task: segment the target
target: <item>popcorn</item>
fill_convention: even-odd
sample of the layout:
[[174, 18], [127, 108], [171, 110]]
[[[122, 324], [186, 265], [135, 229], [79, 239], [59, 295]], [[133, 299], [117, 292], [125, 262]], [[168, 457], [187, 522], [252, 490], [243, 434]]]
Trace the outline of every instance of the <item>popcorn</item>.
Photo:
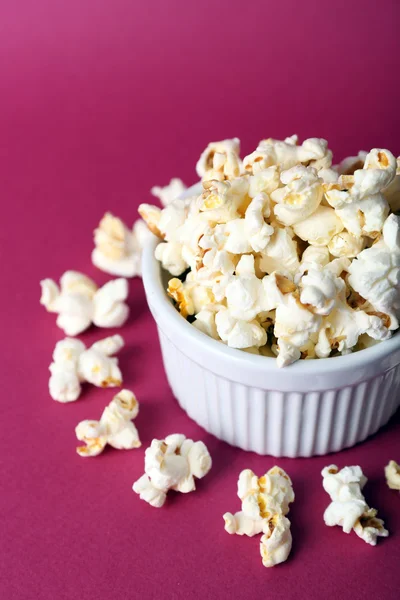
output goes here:
[[278, 221], [285, 225], [290, 226], [304, 220], [317, 210], [323, 196], [322, 182], [319, 178], [315, 169], [298, 165], [281, 173], [281, 181], [285, 187], [276, 189], [271, 195], [272, 200], [278, 204], [274, 208], [274, 213]]
[[356, 156], [351, 156], [344, 159], [335, 167], [337, 171], [340, 175], [353, 175], [356, 170], [363, 168], [368, 153], [364, 151], [360, 151]]
[[267, 338], [266, 332], [260, 324], [254, 319], [249, 321], [235, 318], [228, 309], [222, 308], [215, 316], [215, 325], [219, 338], [231, 347], [242, 349], [253, 347], [259, 347], [265, 345]]
[[115, 335], [97, 342], [87, 349], [81, 341], [69, 338], [58, 342], [53, 353], [53, 361], [49, 368], [51, 375], [49, 382], [49, 391], [52, 398], [63, 403], [75, 401], [79, 398], [81, 391], [81, 384], [86, 381], [100, 387], [115, 387], [122, 384], [122, 375], [118, 365], [118, 359], [112, 356], [123, 347], [124, 343], [121, 336]]
[[382, 192], [388, 203], [392, 212], [397, 213], [400, 209], [400, 157], [397, 157], [397, 163], [396, 176], [388, 186]]
[[391, 460], [385, 468], [385, 475], [388, 487], [395, 490], [400, 490], [400, 466], [396, 461]]
[[242, 471], [239, 476], [238, 485], [238, 496], [242, 503], [242, 510], [234, 514], [226, 513], [223, 516], [226, 531], [231, 534], [245, 535], [251, 537], [260, 533], [264, 533], [260, 541], [260, 551], [264, 566], [269, 567], [285, 561], [290, 553], [292, 542], [290, 530], [290, 522], [285, 516], [289, 511], [289, 504], [294, 501], [294, 495], [290, 478], [284, 470], [276, 466], [259, 478], [249, 469]]
[[[198, 329], [216, 340], [249, 353], [275, 357], [279, 367], [287, 366], [299, 359], [314, 359], [361, 350], [377, 342], [387, 340], [399, 326], [400, 310], [400, 223], [389, 209], [400, 204], [400, 162], [388, 150], [376, 149], [350, 157], [332, 168], [332, 154], [325, 139], [311, 138], [298, 145], [297, 135], [282, 140], [265, 139], [241, 162], [239, 156], [239, 140], [235, 139], [209, 144], [196, 165], [204, 188], [197, 197], [172, 200], [164, 209], [142, 204], [139, 211], [147, 225], [161, 240], [154, 253], [169, 274], [168, 292], [180, 313]], [[49, 287], [47, 294], [50, 305], [56, 291]]]
[[163, 207], [165, 207], [180, 197], [186, 189], [186, 187], [183, 183], [181, 179], [177, 178], [172, 178], [167, 186], [161, 187], [157, 186], [151, 187], [151, 194], [157, 198], [158, 198]]
[[343, 231], [333, 236], [328, 245], [329, 252], [336, 257], [341, 257], [354, 258], [365, 248], [365, 237], [357, 237], [346, 231]]
[[369, 544], [376, 545], [378, 535], [386, 538], [389, 534], [382, 520], [376, 518], [377, 510], [369, 508], [361, 491], [366, 483], [367, 479], [359, 466], [345, 467], [339, 471], [337, 465], [329, 465], [322, 470], [323, 484], [325, 491], [329, 494], [332, 501], [325, 511], [324, 516], [325, 524], [329, 526], [340, 525], [345, 533], [350, 533], [353, 529], [359, 537]]
[[299, 266], [299, 260], [297, 244], [293, 237], [291, 230], [287, 229], [276, 228], [274, 233], [271, 237], [265, 249], [260, 253], [259, 262], [259, 268], [265, 273], [269, 274], [276, 271], [286, 272], [292, 274], [296, 272]]
[[272, 517], [268, 523], [269, 526], [267, 532], [261, 537], [260, 544], [260, 551], [263, 565], [266, 567], [271, 567], [286, 561], [290, 553], [292, 545], [292, 538], [290, 528], [290, 520], [279, 514], [277, 514]]
[[131, 391], [124, 389], [118, 393], [104, 410], [102, 415], [99, 421], [84, 420], [77, 425], [75, 432], [78, 440], [85, 442], [85, 446], [77, 447], [77, 452], [80, 456], [87, 457], [97, 456], [101, 453], [107, 444], [117, 449], [131, 449], [140, 447], [141, 443], [139, 439], [138, 431], [132, 421], [137, 415], [139, 411], [139, 405], [135, 396]]
[[307, 274], [302, 276], [300, 283], [301, 292], [300, 293], [300, 302], [304, 305], [308, 305], [314, 314], [323, 315], [328, 315], [332, 310], [336, 303], [336, 299], [338, 295], [345, 287], [344, 281], [340, 278], [336, 277], [329, 269], [325, 269], [316, 265], [308, 270]]
[[349, 268], [349, 283], [353, 289], [369, 302], [375, 310], [389, 316], [391, 320], [390, 329], [397, 329], [400, 315], [400, 218], [392, 214], [387, 219], [383, 227], [382, 238], [370, 248], [363, 250], [351, 264]]
[[232, 179], [239, 176], [242, 170], [242, 164], [239, 157], [240, 149], [240, 140], [236, 138], [210, 143], [200, 156], [196, 166], [196, 171], [199, 177], [208, 180], [224, 181], [226, 179]]
[[332, 155], [331, 151], [327, 149], [327, 144], [326, 140], [315, 138], [306, 139], [301, 146], [297, 146], [297, 136], [293, 136], [283, 141], [275, 140], [271, 138], [261, 141], [255, 152], [245, 157], [243, 163], [245, 170], [255, 173], [273, 165], [278, 165], [283, 170], [289, 169], [300, 163], [306, 164], [317, 169], [324, 168], [329, 168], [331, 164]]
[[196, 490], [195, 478], [202, 479], [209, 471], [212, 464], [211, 458], [207, 449], [202, 441], [194, 442], [181, 434], [172, 434], [161, 440], [154, 439], [145, 453], [145, 474], [133, 484], [133, 490], [144, 500], [154, 507], [162, 507], [165, 502], [167, 493], [170, 488], [183, 494]]
[[303, 240], [308, 242], [309, 244], [317, 246], [324, 246], [328, 245], [332, 238], [343, 230], [344, 226], [341, 220], [332, 208], [326, 206], [320, 205], [314, 213], [306, 219], [298, 223], [294, 224], [293, 229], [295, 234]]
[[121, 278], [107, 282], [100, 290], [92, 280], [79, 272], [66, 271], [60, 280], [60, 289], [52, 279], [41, 280], [42, 293], [40, 302], [50, 312], [58, 313], [57, 324], [68, 336], [75, 336], [87, 329], [92, 323], [97, 326], [106, 328], [122, 326], [128, 317], [130, 308], [125, 304], [128, 294], [128, 287], [126, 279]]
[[114, 216], [110, 213], [106, 213], [100, 222], [99, 226], [94, 232], [94, 236], [95, 248], [92, 253], [92, 261], [95, 266], [101, 270], [107, 273], [124, 277], [128, 277], [141, 276], [141, 257], [142, 249], [146, 241], [150, 237], [149, 230], [144, 221], [140, 219], [134, 223], [132, 230], [128, 229], [121, 219]]

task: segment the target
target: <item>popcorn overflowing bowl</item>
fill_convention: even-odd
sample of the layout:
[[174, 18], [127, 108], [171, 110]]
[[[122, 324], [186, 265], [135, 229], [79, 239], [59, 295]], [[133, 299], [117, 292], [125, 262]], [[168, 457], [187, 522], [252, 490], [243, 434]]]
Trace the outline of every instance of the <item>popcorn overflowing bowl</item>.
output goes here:
[[196, 168], [203, 181], [162, 210], [143, 204], [139, 211], [156, 237], [149, 238], [144, 247], [142, 269], [147, 300], [158, 328], [166, 374], [174, 394], [189, 416], [211, 433], [233, 445], [262, 454], [288, 457], [319, 455], [349, 447], [373, 434], [390, 419], [400, 403], [400, 336], [397, 332], [400, 312], [400, 219], [393, 212], [398, 209], [399, 173], [396, 161], [390, 151], [374, 149], [331, 168], [332, 155], [323, 139], [313, 138], [298, 146], [295, 136], [284, 141], [263, 140], [255, 152], [240, 161], [237, 139], [208, 145]]

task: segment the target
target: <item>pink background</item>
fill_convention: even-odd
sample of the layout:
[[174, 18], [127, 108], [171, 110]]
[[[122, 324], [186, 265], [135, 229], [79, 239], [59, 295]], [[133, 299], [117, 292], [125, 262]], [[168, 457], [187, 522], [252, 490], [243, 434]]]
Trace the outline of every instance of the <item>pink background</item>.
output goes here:
[[[400, 496], [385, 486], [382, 467], [393, 457], [400, 461], [399, 416], [373, 438], [351, 450], [324, 458], [275, 460], [234, 449], [206, 434], [181, 412], [169, 389], [162, 368], [155, 328], [146, 306], [140, 279], [130, 284], [131, 319], [121, 332], [128, 344], [119, 357], [127, 387], [136, 391], [142, 407], [137, 422], [144, 447], [130, 452], [110, 450], [95, 460], [84, 460], [76, 455], [74, 428], [82, 418], [98, 418], [114, 392], [88, 387], [78, 402], [63, 406], [51, 400], [47, 391], [48, 367], [55, 342], [64, 336], [39, 303], [39, 279], [46, 277], [58, 278], [67, 268], [81, 270], [102, 283], [109, 278], [91, 266], [92, 230], [108, 208], [132, 223], [138, 203], [150, 200], [149, 188], [179, 175], [188, 184], [195, 181], [194, 164], [207, 141], [238, 135], [248, 153], [262, 137], [327, 136], [337, 158], [378, 145], [400, 153], [398, 110], [400, 104], [398, 31], [400, 8], [398, 1], [309, 1], [197, 2], [180, 1], [86, 0], [11, 1], [0, 5], [0, 238], [2, 341], [2, 379], [0, 596], [6, 600], [174, 598], [398, 598], [400, 546]], [[260, 474], [277, 462], [288, 471], [294, 482], [296, 501], [290, 513], [294, 544], [289, 562], [270, 571], [261, 566], [257, 539], [233, 537], [223, 531], [222, 513], [239, 509], [235, 483], [241, 469], [249, 467]], [[142, 472], [144, 451], [152, 439], [178, 431], [206, 442], [214, 458], [214, 467], [192, 495], [172, 495], [162, 510], [150, 508], [131, 491], [131, 485]], [[321, 487], [320, 469], [330, 463], [361, 464], [370, 481], [365, 491], [368, 502], [377, 507], [393, 535], [373, 549], [354, 536], [323, 526], [322, 515], [329, 499]], [[98, 329], [81, 336], [88, 343], [104, 336]]]

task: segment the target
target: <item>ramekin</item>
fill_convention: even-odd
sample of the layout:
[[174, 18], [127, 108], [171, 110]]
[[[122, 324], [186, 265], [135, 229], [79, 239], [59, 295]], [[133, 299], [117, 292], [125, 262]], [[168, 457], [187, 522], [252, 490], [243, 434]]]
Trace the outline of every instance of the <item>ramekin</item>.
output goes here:
[[158, 241], [154, 236], [143, 249], [143, 279], [148, 305], [157, 325], [165, 370], [171, 388], [180, 405], [192, 419], [210, 433], [232, 445], [264, 455], [280, 457], [307, 457], [335, 452], [364, 440], [388, 422], [400, 404], [400, 333], [395, 334], [391, 339], [353, 354], [331, 358], [301, 361], [282, 369], [277, 367], [275, 359], [246, 353], [229, 347], [199, 331], [183, 318], [174, 307], [166, 293], [166, 282], [169, 278], [153, 255]]

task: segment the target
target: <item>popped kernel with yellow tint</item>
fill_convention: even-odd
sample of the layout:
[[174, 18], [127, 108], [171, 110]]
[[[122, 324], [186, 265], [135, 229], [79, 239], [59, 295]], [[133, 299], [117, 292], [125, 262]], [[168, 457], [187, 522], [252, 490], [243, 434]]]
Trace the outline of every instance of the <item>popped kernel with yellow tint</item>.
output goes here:
[[138, 432], [132, 421], [137, 415], [139, 411], [139, 404], [133, 392], [123, 388], [118, 394], [116, 394], [110, 403], [104, 410], [99, 421], [84, 420], [77, 425], [75, 432], [78, 440], [84, 442], [85, 446], [80, 446], [76, 449], [78, 454], [83, 457], [91, 457], [99, 455], [104, 449], [107, 444], [117, 449], [131, 449], [140, 447], [141, 443], [139, 437]]
[[122, 384], [122, 374], [118, 365], [118, 359], [114, 356], [124, 345], [123, 337], [115, 335], [96, 342], [88, 349], [82, 341], [67, 338], [57, 343], [53, 355], [53, 361], [49, 368], [51, 374], [49, 382], [49, 391], [52, 398], [57, 401], [65, 403], [77, 400], [81, 393], [81, 384], [87, 382], [99, 387], [116, 387]]
[[285, 516], [289, 511], [289, 504], [294, 501], [294, 493], [289, 475], [281, 467], [275, 466], [269, 470], [266, 474], [259, 478], [249, 469], [242, 471], [239, 476], [238, 485], [238, 496], [242, 503], [242, 510], [234, 514], [226, 512], [223, 516], [226, 531], [231, 534], [244, 535], [251, 537], [263, 533], [260, 543], [260, 550], [264, 566], [269, 567], [284, 561], [290, 553], [291, 545], [290, 522]]

